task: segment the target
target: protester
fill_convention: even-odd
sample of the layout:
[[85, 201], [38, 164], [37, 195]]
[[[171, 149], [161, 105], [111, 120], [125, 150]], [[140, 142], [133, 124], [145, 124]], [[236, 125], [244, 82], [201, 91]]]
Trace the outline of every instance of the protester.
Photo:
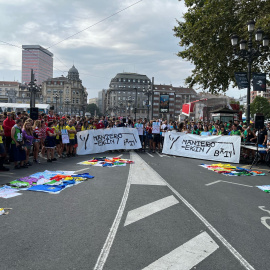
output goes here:
[[55, 138], [56, 134], [54, 133], [53, 126], [53, 121], [52, 121], [48, 123], [48, 127], [46, 128], [46, 132], [45, 147], [47, 151], [47, 162], [57, 161], [56, 157], [55, 159], [54, 156], [55, 142]]
[[[26, 149], [23, 144], [24, 143], [23, 140], [22, 131], [23, 121], [22, 119], [18, 119], [17, 121], [16, 119], [16, 123], [11, 129], [11, 136], [12, 142], [11, 140], [10, 157], [11, 161], [14, 161], [14, 168], [17, 169], [24, 168], [28, 168], [28, 167], [25, 162], [26, 158]], [[20, 162], [20, 164], [17, 163]]]

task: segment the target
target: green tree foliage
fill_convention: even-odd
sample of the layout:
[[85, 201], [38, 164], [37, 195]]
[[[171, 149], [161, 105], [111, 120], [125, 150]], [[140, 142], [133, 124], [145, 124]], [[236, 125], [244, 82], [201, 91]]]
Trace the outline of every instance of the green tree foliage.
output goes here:
[[266, 119], [270, 118], [270, 105], [267, 99], [263, 97], [257, 96], [256, 97], [252, 103], [251, 103], [250, 107], [251, 115], [253, 115], [257, 113], [261, 113], [265, 116], [265, 120]]
[[100, 114], [99, 109], [95, 103], [90, 103], [92, 104], [88, 104], [86, 107], [86, 112], [92, 113], [91, 114], [92, 117], [96, 115], [96, 116], [100, 116]]
[[[182, 50], [178, 52], [178, 56], [193, 63], [196, 67], [192, 70], [192, 74], [186, 79], [186, 83], [191, 87], [197, 84], [205, 90], [215, 93], [222, 91], [225, 92], [231, 82], [235, 82], [234, 75], [234, 71], [247, 71], [247, 61], [236, 59], [233, 54], [233, 50], [230, 39], [231, 34], [235, 34], [244, 39], [248, 40], [247, 22], [252, 19], [256, 22], [255, 28], [260, 28], [270, 35], [270, 0], [185, 0], [185, 4], [188, 9], [184, 15], [182, 21], [177, 21], [178, 25], [174, 29], [175, 36], [181, 39], [179, 43]], [[262, 71], [270, 73], [270, 65], [266, 57], [261, 57], [256, 61], [253, 62], [252, 72]]]

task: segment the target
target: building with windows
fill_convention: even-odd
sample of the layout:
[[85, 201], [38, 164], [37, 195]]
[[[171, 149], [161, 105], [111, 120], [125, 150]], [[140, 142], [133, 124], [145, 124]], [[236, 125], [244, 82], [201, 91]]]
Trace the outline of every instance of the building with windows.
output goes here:
[[171, 85], [163, 85], [153, 85], [153, 108], [152, 106], [153, 119], [158, 119], [177, 120], [181, 112], [182, 106], [183, 104], [188, 103], [194, 101], [198, 98], [196, 91], [191, 88], [177, 87]]
[[31, 69], [33, 69], [35, 76], [36, 81], [37, 79], [37, 85], [41, 85], [43, 81], [53, 77], [53, 54], [49, 51], [39, 45], [22, 45], [23, 50], [22, 53], [22, 81], [23, 85], [24, 83], [28, 84], [31, 80]]
[[82, 84], [82, 82], [79, 77], [79, 73], [74, 64], [69, 71], [67, 77], [61, 76], [63, 77], [52, 78], [47, 80], [43, 82], [42, 87], [42, 92], [44, 103], [49, 104], [54, 107], [54, 111], [59, 114], [84, 115], [87, 103], [87, 93], [86, 89]]
[[270, 86], [266, 86], [266, 91], [251, 91], [250, 102], [252, 103], [256, 97], [256, 96], [263, 97], [267, 98], [269, 102], [270, 100]]
[[105, 114], [105, 97], [107, 90], [104, 89], [98, 92], [97, 105], [101, 114]]
[[105, 101], [104, 114], [112, 116], [121, 116], [134, 118], [135, 114], [135, 108], [137, 108], [136, 114], [137, 118], [147, 118], [147, 97], [144, 93], [144, 89], [148, 89], [148, 87], [151, 87], [151, 80], [145, 75], [140, 74], [136, 73], [131, 73], [125, 72], [123, 73], [119, 73], [113, 78], [112, 78], [108, 89], [105, 94]]
[[19, 90], [20, 83], [19, 82], [11, 81], [0, 81], [0, 103], [16, 103], [17, 101], [17, 97]]

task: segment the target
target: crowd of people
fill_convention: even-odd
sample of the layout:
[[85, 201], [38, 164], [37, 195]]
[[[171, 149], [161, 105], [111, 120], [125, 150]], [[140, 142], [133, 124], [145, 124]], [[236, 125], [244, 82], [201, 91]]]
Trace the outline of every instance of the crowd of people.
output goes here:
[[[169, 122], [159, 119], [148, 121], [144, 119], [133, 120], [120, 117], [111, 118], [107, 117], [96, 118], [64, 115], [62, 116], [56, 115], [50, 110], [48, 115], [40, 112], [38, 120], [32, 120], [27, 112], [5, 112], [0, 115], [0, 171], [6, 171], [10, 169], [3, 165], [13, 163], [15, 169], [25, 168], [40, 163], [40, 157], [47, 159], [47, 162], [53, 162], [57, 160], [56, 156], [59, 158], [67, 158], [76, 156], [77, 139], [76, 132], [93, 129], [102, 129], [123, 127], [134, 128], [141, 128], [142, 132], [139, 135], [141, 141], [142, 147], [139, 151], [161, 152], [163, 145], [165, 132], [170, 131], [174, 131], [188, 133], [200, 136], [215, 136], [220, 135], [241, 136], [241, 139], [244, 144], [254, 144], [258, 142], [259, 146], [266, 147], [270, 144], [270, 124], [268, 124], [268, 130], [265, 125], [264, 128], [257, 131], [252, 124], [246, 125], [245, 123], [237, 121], [222, 122], [218, 121], [214, 122], [198, 122], [186, 120], [182, 122], [174, 121]], [[64, 143], [62, 138], [63, 134], [68, 134], [68, 143]], [[251, 150], [245, 150], [244, 155], [249, 156], [250, 154], [255, 155]], [[158, 122], [158, 132], [156, 128], [156, 122]], [[155, 126], [155, 132], [153, 132], [153, 126]]]

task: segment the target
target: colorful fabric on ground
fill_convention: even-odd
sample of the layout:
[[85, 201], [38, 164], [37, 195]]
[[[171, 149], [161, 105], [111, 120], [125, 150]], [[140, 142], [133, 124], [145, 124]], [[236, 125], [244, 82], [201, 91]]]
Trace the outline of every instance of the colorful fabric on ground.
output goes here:
[[67, 186], [63, 185], [35, 185], [37, 186], [33, 186], [27, 190], [31, 191], [35, 191], [46, 192], [53, 193], [58, 192], [65, 188]]
[[27, 182], [20, 181], [16, 180], [12, 181], [8, 184], [12, 187], [19, 188], [26, 188], [30, 186], [31, 185]]
[[5, 199], [21, 195], [23, 194], [18, 192], [20, 191], [9, 186], [4, 186], [0, 188], [0, 196], [1, 198], [5, 198]]
[[204, 164], [199, 165], [201, 166], [208, 169], [218, 173], [221, 174], [228, 176], [262, 176], [266, 175], [266, 174], [260, 171], [257, 171], [239, 167], [233, 166], [229, 164], [224, 164], [221, 163], [217, 164], [210, 164], [212, 165]]
[[92, 160], [84, 161], [77, 164], [84, 165], [89, 165], [103, 167], [109, 167], [126, 166], [126, 164], [134, 164], [134, 161], [133, 161], [126, 159], [122, 159], [118, 157], [112, 157], [114, 158], [107, 157], [103, 157], [101, 158], [93, 158], [91, 159]]
[[257, 186], [257, 187], [267, 193], [270, 193], [270, 185], [265, 185], [261, 186]]
[[6, 186], [0, 188], [0, 197], [5, 198], [9, 198], [21, 195], [21, 193], [16, 192], [20, 190], [25, 190], [47, 192], [57, 194], [61, 192], [64, 189], [71, 186], [76, 185], [94, 177], [88, 173], [74, 174], [74, 171], [46, 171], [42, 172], [39, 172], [29, 176], [25, 177], [12, 181]]

